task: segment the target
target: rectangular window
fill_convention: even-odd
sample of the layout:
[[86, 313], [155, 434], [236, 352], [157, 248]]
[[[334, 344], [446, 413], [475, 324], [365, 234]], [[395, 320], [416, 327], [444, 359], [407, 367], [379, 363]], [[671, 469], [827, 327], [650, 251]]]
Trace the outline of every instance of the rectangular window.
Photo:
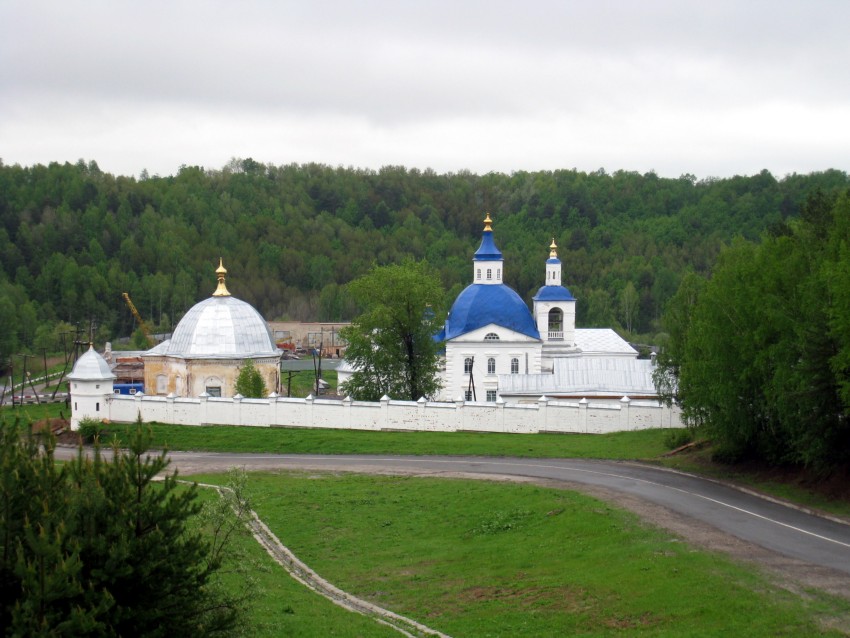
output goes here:
[[495, 402], [496, 400], [497, 391], [495, 390], [487, 390], [486, 393], [486, 400], [489, 402]]
[[470, 390], [466, 390], [464, 394], [466, 402], [467, 401], [472, 401], [472, 391]]
[[96, 402], [96, 411], [100, 412], [99, 411], [99, 402]]
[[204, 389], [208, 395], [212, 397], [221, 397], [221, 386], [208, 386]]
[[492, 279], [492, 269], [487, 269], [486, 274], [487, 281]]

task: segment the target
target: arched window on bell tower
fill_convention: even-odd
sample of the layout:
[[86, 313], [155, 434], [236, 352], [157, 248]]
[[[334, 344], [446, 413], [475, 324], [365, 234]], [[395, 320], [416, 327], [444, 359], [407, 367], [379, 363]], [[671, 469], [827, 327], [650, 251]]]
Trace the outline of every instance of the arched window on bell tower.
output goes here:
[[559, 308], [552, 308], [548, 314], [548, 336], [549, 340], [561, 340], [564, 338], [563, 317], [563, 311]]

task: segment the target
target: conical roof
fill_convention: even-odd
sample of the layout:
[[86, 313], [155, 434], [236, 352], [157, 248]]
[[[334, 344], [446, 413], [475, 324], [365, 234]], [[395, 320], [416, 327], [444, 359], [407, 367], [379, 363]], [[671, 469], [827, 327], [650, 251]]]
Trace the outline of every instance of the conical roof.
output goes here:
[[72, 371], [67, 378], [73, 381], [107, 381], [117, 378], [111, 372], [108, 364], [102, 356], [94, 350], [93, 345], [90, 344], [89, 350], [79, 357]]

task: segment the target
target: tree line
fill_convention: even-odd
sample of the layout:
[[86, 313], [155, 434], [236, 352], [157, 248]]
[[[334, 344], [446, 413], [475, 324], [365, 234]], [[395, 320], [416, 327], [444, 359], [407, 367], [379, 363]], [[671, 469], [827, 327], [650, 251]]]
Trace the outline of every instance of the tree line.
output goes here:
[[577, 321], [580, 326], [615, 326], [632, 335], [653, 339], [661, 331], [660, 314], [687, 271], [708, 274], [722, 246], [736, 236], [755, 241], [765, 229], [778, 228], [796, 216], [809, 194], [819, 189], [828, 195], [848, 186], [847, 174], [836, 170], [777, 179], [768, 172], [722, 179], [663, 178], [651, 173], [564, 170], [481, 175], [465, 172], [444, 174], [389, 165], [377, 171], [312, 164], [272, 166], [249, 159], [235, 159], [219, 170], [184, 165], [174, 176], [117, 176], [101, 171], [94, 161], [21, 167], [0, 164], [0, 359], [5, 364], [13, 353], [60, 349], [58, 335], [76, 326], [94, 330], [98, 341], [131, 334], [136, 325], [120, 294], [127, 291], [149, 325], [167, 332], [194, 303], [212, 294], [217, 257], [225, 259], [231, 293], [256, 307], [267, 319], [350, 320], [360, 309], [343, 286], [377, 266], [425, 259], [437, 269], [448, 303], [470, 282], [470, 257], [479, 243], [484, 213], [494, 216], [496, 239], [506, 259], [505, 281], [529, 301], [543, 281], [544, 264], [552, 237], [558, 245], [566, 284], [578, 299]]
[[688, 274], [670, 303], [663, 320], [671, 338], [657, 360], [656, 383], [669, 399], [678, 399], [690, 424], [699, 427], [718, 444], [718, 455], [725, 460], [759, 459], [772, 464], [801, 465], [823, 472], [850, 467], [850, 234], [850, 190], [839, 194], [811, 193], [799, 218], [771, 227], [759, 242], [737, 239], [722, 251], [710, 277]]

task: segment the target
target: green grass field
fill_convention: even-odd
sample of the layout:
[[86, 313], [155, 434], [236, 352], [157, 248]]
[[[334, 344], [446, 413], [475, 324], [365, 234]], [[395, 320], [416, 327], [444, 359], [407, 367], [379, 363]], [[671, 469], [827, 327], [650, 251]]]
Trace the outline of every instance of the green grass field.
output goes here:
[[[175, 426], [156, 424], [144, 424], [152, 429], [155, 445], [175, 450], [275, 453], [455, 455], [632, 459], [653, 458], [666, 451], [664, 430], [649, 430], [601, 435], [532, 434], [528, 435], [485, 433], [385, 432], [292, 428], [268, 428], [221, 426]], [[116, 426], [108, 430], [123, 439], [130, 426]]]
[[[694, 549], [668, 533], [646, 526], [634, 516], [577, 493], [525, 485], [454, 480], [308, 473], [251, 475], [250, 484], [258, 514], [288, 547], [320, 574], [346, 590], [456, 637], [541, 636], [839, 636], [847, 634], [824, 626], [849, 626], [850, 603], [812, 592], [800, 597], [776, 586], [749, 566], [738, 566], [718, 555]], [[261, 635], [325, 636], [330, 635], [385, 636], [387, 630], [377, 625], [371, 628], [330, 614], [313, 598], [304, 598], [275, 576], [275, 568], [262, 576], [266, 591], [257, 599]], [[213, 483], [223, 477], [203, 477]]]

